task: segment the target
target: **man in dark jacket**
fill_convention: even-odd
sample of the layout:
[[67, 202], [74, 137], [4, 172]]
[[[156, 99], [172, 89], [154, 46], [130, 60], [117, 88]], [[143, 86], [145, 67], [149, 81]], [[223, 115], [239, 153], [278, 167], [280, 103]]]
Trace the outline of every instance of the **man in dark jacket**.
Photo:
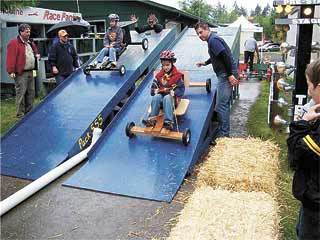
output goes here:
[[63, 29], [58, 32], [59, 41], [57, 42], [51, 47], [48, 60], [52, 68], [52, 72], [55, 76], [57, 85], [58, 85], [72, 73], [75, 69], [79, 67], [78, 56], [74, 47], [69, 41], [68, 38], [68, 34], [65, 29], [64, 31]]
[[36, 68], [36, 59], [40, 58], [36, 45], [30, 40], [30, 36], [31, 28], [28, 24], [21, 24], [18, 29], [19, 34], [17, 38], [11, 40], [8, 44], [7, 48], [7, 52], [6, 65], [7, 71], [11, 78], [15, 80], [16, 100], [16, 116], [20, 118], [32, 109], [32, 107], [35, 95], [35, 84], [34, 79], [33, 72]]
[[312, 98], [313, 104], [303, 115], [301, 120], [295, 121], [290, 124], [290, 135], [287, 141], [288, 147], [288, 155], [290, 166], [295, 170], [292, 187], [294, 197], [299, 200], [302, 204], [300, 211], [297, 227], [297, 235], [299, 240], [316, 240], [320, 239], [320, 60], [318, 60], [310, 64], [309, 64], [306, 71], [306, 75], [308, 87], [308, 93]]
[[216, 103], [215, 110], [218, 114], [220, 121], [218, 137], [229, 137], [230, 131], [230, 103], [232, 91], [232, 87], [239, 84], [239, 80], [237, 78], [237, 65], [231, 51], [229, 47], [223, 39], [212, 32], [210, 30], [207, 24], [201, 22], [196, 24], [195, 29], [199, 38], [203, 41], [207, 41], [208, 45], [208, 52], [210, 57], [207, 61], [203, 62], [199, 62], [196, 64], [198, 67], [205, 66], [211, 64], [217, 76], [218, 80], [218, 84], [216, 94]]
[[[147, 24], [140, 27], [139, 28], [137, 22], [135, 25], [135, 31], [140, 34], [141, 33], [143, 33], [147, 31], [153, 30], [156, 32], [154, 33], [159, 33], [163, 30], [163, 26], [162, 25], [158, 23], [158, 20], [154, 14], [150, 14], [148, 17], [147, 22]], [[138, 21], [138, 19], [135, 15], [131, 15], [131, 21]]]

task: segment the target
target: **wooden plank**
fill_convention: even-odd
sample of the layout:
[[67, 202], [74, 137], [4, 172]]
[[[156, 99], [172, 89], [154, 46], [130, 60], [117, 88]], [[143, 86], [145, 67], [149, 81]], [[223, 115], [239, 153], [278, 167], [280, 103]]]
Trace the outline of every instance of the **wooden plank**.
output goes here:
[[189, 86], [190, 87], [206, 87], [206, 82], [191, 82]]
[[163, 126], [164, 122], [164, 115], [158, 115], [156, 119], [157, 122], [154, 128], [153, 127], [153, 131], [158, 132], [160, 132]]
[[144, 127], [135, 126], [130, 130], [135, 134], [146, 135], [150, 135], [150, 136], [163, 138], [177, 140], [182, 140], [183, 133], [181, 132], [172, 131], [162, 128], [161, 131], [154, 131], [154, 128], [150, 127], [142, 128]]
[[185, 114], [187, 109], [190, 102], [190, 100], [188, 99], [181, 99], [178, 106], [177, 107], [174, 112], [175, 115], [180, 116]]

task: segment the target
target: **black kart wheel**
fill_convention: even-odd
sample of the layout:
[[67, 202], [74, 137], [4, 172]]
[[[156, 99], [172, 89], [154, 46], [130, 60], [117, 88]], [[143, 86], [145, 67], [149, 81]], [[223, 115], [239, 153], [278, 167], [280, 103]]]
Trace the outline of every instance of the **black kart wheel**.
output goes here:
[[182, 140], [183, 144], [186, 146], [190, 143], [191, 137], [191, 133], [190, 129], [185, 129], [187, 130], [183, 133]]
[[122, 77], [126, 72], [126, 69], [124, 65], [121, 65], [119, 68], [119, 72]]
[[131, 122], [127, 124], [126, 127], [125, 132], [127, 137], [131, 138], [135, 136], [134, 132], [133, 134], [131, 130], [135, 125], [135, 123], [133, 122]]
[[84, 74], [87, 75], [91, 74], [90, 73], [90, 71], [89, 67], [86, 67], [84, 70]]
[[206, 80], [206, 89], [207, 93], [210, 93], [211, 91], [211, 79], [210, 78]]
[[142, 47], [145, 51], [146, 50], [148, 49], [148, 39], [146, 38], [145, 37], [142, 41]]

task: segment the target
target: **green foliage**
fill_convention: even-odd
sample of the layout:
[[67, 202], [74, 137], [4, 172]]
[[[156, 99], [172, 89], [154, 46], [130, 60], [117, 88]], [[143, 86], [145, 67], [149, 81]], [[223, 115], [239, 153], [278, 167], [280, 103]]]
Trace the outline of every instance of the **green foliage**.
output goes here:
[[262, 84], [262, 88], [261, 93], [259, 98], [250, 110], [250, 112], [247, 124], [248, 133], [252, 136], [261, 138], [266, 140], [268, 139], [272, 140], [277, 143], [280, 148], [280, 164], [281, 172], [279, 178], [279, 191], [278, 202], [280, 206], [280, 212], [281, 218], [280, 222], [282, 237], [281, 239], [296, 239], [295, 228], [296, 221], [298, 214], [298, 202], [293, 197], [291, 191], [292, 173], [289, 169], [287, 161], [287, 149], [286, 140], [287, 136], [285, 133], [278, 131], [274, 131], [270, 129], [267, 123], [267, 111], [269, 95], [269, 83], [265, 81]]
[[207, 21], [211, 22], [211, 18], [210, 16], [212, 11], [214, 10], [212, 6], [208, 4], [207, 4], [205, 0], [184, 0], [180, 2], [181, 7], [182, 5], [182, 10], [199, 17], [206, 20]]
[[[1, 123], [0, 121], [1, 128], [0, 133], [2, 137], [11, 127], [12, 127], [20, 120], [17, 118], [16, 117], [15, 98], [9, 98], [7, 99], [1, 99], [0, 109], [1, 117], [0, 116]], [[34, 107], [41, 102], [41, 101], [38, 97], [34, 102]]]
[[254, 15], [257, 16], [261, 15], [262, 10], [259, 4], [258, 3], [254, 11]]
[[10, 129], [14, 124], [18, 122], [18, 119], [14, 116], [16, 115], [15, 110], [15, 99], [13, 98], [9, 98], [11, 99], [1, 100], [1, 135], [2, 135]]
[[259, 23], [259, 25], [263, 27], [264, 34], [266, 38], [271, 40], [275, 42], [282, 42], [283, 38], [284, 38], [283, 34], [285, 34], [281, 31], [276, 31], [274, 23], [274, 19], [277, 18], [276, 14], [274, 10], [270, 10], [270, 12], [268, 16], [263, 16], [263, 14], [259, 16], [255, 16], [254, 18], [255, 22]]
[[29, 6], [33, 7], [37, 5], [38, 1], [39, 0], [2, 0], [1, 3], [1, 11], [11, 11], [16, 9], [20, 9]]

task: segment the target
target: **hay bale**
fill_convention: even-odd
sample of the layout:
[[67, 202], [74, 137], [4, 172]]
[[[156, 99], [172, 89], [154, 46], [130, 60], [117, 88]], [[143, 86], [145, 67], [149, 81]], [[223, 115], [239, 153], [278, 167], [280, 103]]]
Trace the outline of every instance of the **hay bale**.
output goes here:
[[248, 137], [250, 138], [222, 138], [217, 141], [217, 145], [210, 150], [208, 157], [200, 167], [198, 174], [198, 185], [201, 186], [206, 185], [220, 187], [227, 190], [240, 191], [255, 191], [257, 192], [262, 191], [268, 193], [275, 197], [277, 193], [277, 179], [279, 171], [279, 147], [270, 141], [263, 141], [260, 139]]
[[261, 192], [244, 192], [238, 193], [225, 190], [215, 190], [211, 187], [200, 187], [195, 191], [181, 212], [176, 225], [171, 231], [168, 240], [191, 240], [195, 239], [208, 240], [224, 240], [228, 239], [237, 240], [274, 240], [279, 239], [279, 228], [278, 207], [276, 201], [268, 194]]

